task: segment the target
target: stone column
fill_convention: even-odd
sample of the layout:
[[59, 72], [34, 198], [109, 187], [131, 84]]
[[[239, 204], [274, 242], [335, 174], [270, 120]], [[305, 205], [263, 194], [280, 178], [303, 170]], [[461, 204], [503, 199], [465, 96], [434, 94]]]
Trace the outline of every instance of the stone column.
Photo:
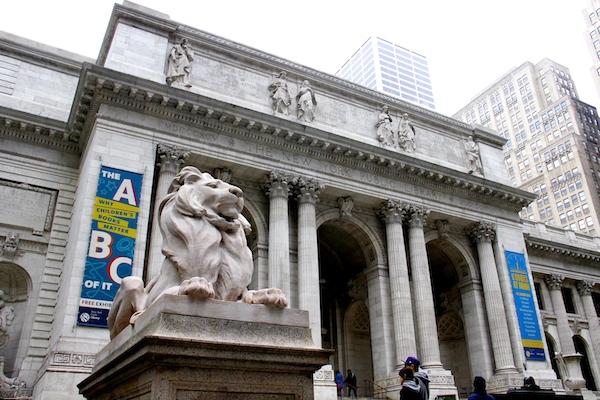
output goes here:
[[580, 360], [582, 356], [576, 352], [574, 343], [572, 338], [573, 333], [570, 327], [561, 289], [564, 278], [561, 274], [551, 274], [544, 277], [545, 283], [549, 289], [553, 308], [556, 320], [560, 346], [560, 352], [556, 358], [564, 383], [571, 391], [579, 393], [580, 390], [585, 387], [585, 381], [583, 378], [580, 366]]
[[484, 222], [480, 222], [475, 224], [469, 232], [472, 240], [476, 243], [480, 267], [480, 272], [484, 295], [485, 303], [495, 365], [495, 372], [511, 372], [516, 370], [514, 362], [507, 321], [492, 244], [495, 237], [495, 229], [492, 224]]
[[186, 151], [167, 144], [158, 144], [157, 149], [157, 155], [159, 170], [154, 202], [154, 207], [148, 257], [145, 277], [147, 283], [157, 275], [160, 270], [164, 257], [161, 252], [162, 244], [162, 235], [160, 231], [158, 220], [158, 211], [160, 203], [165, 195], [168, 194], [168, 190], [174, 178], [190, 153]]
[[272, 171], [268, 177], [268, 181], [266, 187], [266, 194], [270, 198], [269, 217], [269, 245], [268, 254], [269, 286], [283, 290], [289, 301], [291, 295], [290, 286], [289, 234], [288, 199], [290, 192], [289, 177], [282, 173]]
[[564, 354], [573, 354], [576, 352], [573, 340], [572, 339], [573, 334], [569, 324], [568, 317], [564, 303], [561, 290], [564, 277], [558, 274], [551, 274], [544, 277], [545, 282], [550, 292], [551, 299], [553, 308], [557, 323], [557, 327], [561, 352]]
[[596, 312], [591, 293], [595, 283], [591, 281], [579, 281], [577, 285], [577, 289], [582, 301], [585, 314], [588, 321], [588, 328], [592, 344], [593, 353], [597, 355], [597, 360], [600, 356], [600, 322]]
[[391, 298], [392, 316], [394, 331], [394, 339], [396, 359], [394, 360], [396, 369], [403, 365], [405, 357], [416, 354], [416, 349], [413, 314], [406, 310], [412, 310], [412, 302], [402, 223], [404, 215], [403, 206], [396, 201], [389, 199], [382, 204], [379, 214], [385, 224], [386, 229], [388, 264]]
[[389, 279], [389, 268], [383, 265], [378, 265], [367, 270], [368, 292], [368, 298], [371, 338], [371, 347], [372, 351], [374, 380], [379, 381], [387, 378], [392, 375], [396, 376], [395, 367], [397, 363], [396, 359], [394, 341], [394, 332], [390, 299], [391, 299]]
[[415, 206], [410, 206], [405, 209], [409, 224], [409, 244], [410, 262], [412, 274], [412, 286], [414, 298], [414, 307], [420, 360], [424, 368], [442, 368], [439, 347], [439, 343], [432, 288], [424, 235], [424, 225], [429, 211]]
[[313, 341], [316, 346], [321, 347], [321, 324], [320, 303], [319, 268], [315, 203], [318, 201], [318, 194], [322, 187], [318, 182], [310, 179], [298, 178], [295, 189], [298, 203], [298, 297], [300, 309], [309, 311], [309, 320]]

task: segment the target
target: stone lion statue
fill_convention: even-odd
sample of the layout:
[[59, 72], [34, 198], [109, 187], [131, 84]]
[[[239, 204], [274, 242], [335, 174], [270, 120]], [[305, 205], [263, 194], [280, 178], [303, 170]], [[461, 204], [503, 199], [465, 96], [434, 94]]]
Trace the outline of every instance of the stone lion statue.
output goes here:
[[174, 179], [165, 198], [161, 201], [158, 212], [159, 224], [163, 239], [162, 252], [165, 257], [160, 273], [145, 286], [141, 278], [132, 276], [123, 279], [108, 316], [108, 323], [111, 339], [135, 320], [140, 314], [163, 294], [184, 295], [197, 299], [213, 299], [264, 304], [280, 308], [287, 307], [287, 299], [280, 289], [247, 290], [253, 274], [253, 260], [245, 235], [250, 232], [250, 223], [241, 215], [244, 205], [243, 192], [237, 187], [214, 178], [210, 174], [200, 172], [197, 168], [188, 166], [182, 169]]

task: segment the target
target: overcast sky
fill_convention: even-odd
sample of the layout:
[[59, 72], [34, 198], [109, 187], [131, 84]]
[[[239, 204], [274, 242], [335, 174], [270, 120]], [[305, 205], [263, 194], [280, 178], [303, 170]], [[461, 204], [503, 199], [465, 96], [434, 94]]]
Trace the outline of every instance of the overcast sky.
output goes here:
[[[364, 1], [300, 0], [292, 1], [228, 0], [206, 1], [156, 0], [138, 0], [137, 2], [170, 15], [171, 19], [224, 37], [325, 72], [333, 74], [369, 36], [378, 36], [426, 56], [429, 62], [437, 111], [450, 116], [480, 92], [511, 69], [526, 61], [537, 62], [546, 56], [570, 68], [581, 99], [597, 107], [600, 103], [590, 72], [592, 60], [586, 44], [583, 10], [587, 5], [587, 0], [372, 0]], [[113, 5], [111, 0], [80, 1], [69, 0], [35, 1], [34, 0], [3, 1], [1, 30], [90, 57], [96, 58]]]

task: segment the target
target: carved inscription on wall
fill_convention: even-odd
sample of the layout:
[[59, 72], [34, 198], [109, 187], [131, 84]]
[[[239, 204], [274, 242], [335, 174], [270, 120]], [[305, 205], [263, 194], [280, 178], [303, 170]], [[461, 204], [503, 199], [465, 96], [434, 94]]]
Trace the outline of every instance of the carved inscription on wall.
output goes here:
[[9, 225], [23, 227], [32, 229], [35, 234], [40, 234], [50, 229], [52, 217], [56, 200], [56, 192], [49, 190], [28, 185], [5, 181], [0, 180], [0, 215], [3, 222]]

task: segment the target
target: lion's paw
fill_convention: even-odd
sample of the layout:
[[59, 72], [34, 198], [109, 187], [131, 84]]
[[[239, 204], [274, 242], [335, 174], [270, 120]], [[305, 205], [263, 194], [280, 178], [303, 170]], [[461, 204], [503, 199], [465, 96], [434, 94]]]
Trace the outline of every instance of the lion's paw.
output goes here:
[[207, 299], [214, 298], [215, 294], [212, 283], [202, 277], [195, 277], [183, 281], [179, 287], [178, 295], [186, 295], [198, 299]]
[[288, 304], [287, 299], [285, 295], [281, 289], [273, 288], [266, 289], [252, 290], [246, 292], [242, 297], [242, 301], [249, 304], [262, 304], [278, 308], [285, 308]]

